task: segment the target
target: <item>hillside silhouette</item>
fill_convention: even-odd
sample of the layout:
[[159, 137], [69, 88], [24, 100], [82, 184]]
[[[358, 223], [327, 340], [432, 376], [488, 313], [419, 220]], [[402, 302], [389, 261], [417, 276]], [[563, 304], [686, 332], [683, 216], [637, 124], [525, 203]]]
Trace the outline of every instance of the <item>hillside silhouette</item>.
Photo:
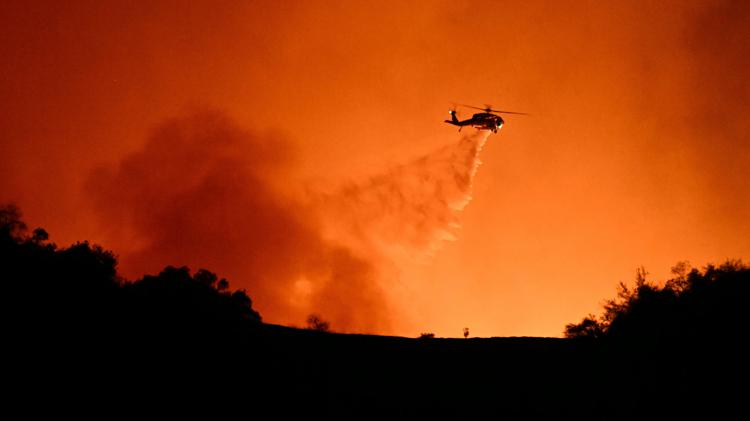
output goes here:
[[719, 418], [743, 407], [748, 364], [747, 330], [750, 269], [738, 260], [695, 270], [682, 263], [675, 268], [673, 278], [660, 287], [648, 281], [644, 269], [638, 271], [634, 288], [621, 284], [618, 297], [605, 303], [603, 316], [590, 316], [565, 328], [566, 338], [407, 338], [329, 333], [327, 322], [311, 314], [309, 330], [264, 324], [245, 291], [232, 291], [228, 281], [207, 270], [167, 267], [159, 273], [128, 282], [118, 275], [116, 255], [85, 241], [59, 249], [43, 229], [28, 230], [15, 206], [0, 207], [0, 272], [3, 284], [2, 302], [7, 324], [4, 335], [10, 400], [31, 415], [40, 407], [30, 403], [42, 402], [62, 413], [95, 413], [99, 407], [116, 414], [192, 413], [195, 409], [209, 410], [214, 417], [237, 410], [276, 417], [324, 415], [357, 417], [386, 416], [523, 419], [557, 418], [596, 419], [673, 418], [695, 414]]

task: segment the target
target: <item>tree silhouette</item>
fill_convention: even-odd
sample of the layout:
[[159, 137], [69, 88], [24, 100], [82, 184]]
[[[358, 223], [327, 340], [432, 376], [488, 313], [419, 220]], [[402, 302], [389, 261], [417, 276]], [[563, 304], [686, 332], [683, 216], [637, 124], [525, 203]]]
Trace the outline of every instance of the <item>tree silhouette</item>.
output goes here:
[[310, 314], [307, 318], [306, 323], [307, 321], [307, 328], [311, 330], [319, 331], [324, 332], [330, 332], [330, 323], [322, 319], [319, 315], [315, 314]]
[[21, 239], [27, 228], [21, 219], [21, 213], [17, 206], [11, 204], [0, 207], [0, 235], [3, 240], [10, 240], [15, 241]]
[[176, 268], [169, 266], [156, 276], [147, 275], [137, 282], [125, 286], [130, 299], [139, 304], [140, 317], [169, 320], [182, 323], [204, 323], [227, 322], [243, 320], [260, 321], [260, 316], [252, 307], [252, 302], [244, 291], [225, 292], [217, 289], [217, 275], [202, 268], [191, 276], [190, 271], [187, 267]]
[[173, 328], [199, 325], [219, 327], [236, 323], [256, 323], [261, 321], [260, 315], [252, 307], [252, 302], [244, 290], [230, 291], [228, 281], [205, 269], [198, 270], [193, 276], [187, 267], [180, 268], [168, 267], [156, 276], [148, 275], [134, 282], [127, 282], [117, 274], [117, 256], [99, 246], [83, 241], [66, 248], [59, 248], [49, 241], [49, 234], [39, 227], [29, 234], [26, 224], [21, 220], [21, 213], [16, 206], [0, 206], [0, 274], [5, 281], [2, 286], [7, 308], [11, 308], [19, 324], [26, 324], [29, 329], [51, 329], [56, 332], [86, 332], [98, 335], [116, 329], [137, 324], [141, 330], [150, 329], [152, 324], [170, 324]]
[[637, 269], [635, 286], [631, 288], [621, 282], [619, 286], [617, 297], [606, 302], [603, 314], [598, 318], [590, 314], [579, 323], [566, 325], [565, 336], [573, 338], [627, 338], [649, 341], [660, 341], [693, 338], [705, 338], [744, 330], [750, 321], [750, 314], [746, 310], [750, 305], [750, 267], [739, 260], [730, 260], [719, 266], [709, 264], [702, 270], [692, 268], [685, 262], [678, 263], [672, 270], [674, 277], [660, 287], [647, 281], [644, 268]]

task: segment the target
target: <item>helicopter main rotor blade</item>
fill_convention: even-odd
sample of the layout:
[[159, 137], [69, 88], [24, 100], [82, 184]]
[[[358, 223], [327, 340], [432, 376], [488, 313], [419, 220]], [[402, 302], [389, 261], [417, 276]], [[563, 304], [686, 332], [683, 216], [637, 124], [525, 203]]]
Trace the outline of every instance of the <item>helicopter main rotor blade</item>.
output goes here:
[[486, 108], [482, 108], [469, 105], [463, 104], [457, 104], [457, 105], [474, 109], [485, 111], [488, 109]]
[[507, 111], [499, 110], [495, 110], [490, 107], [487, 107], [483, 108], [464, 104], [456, 104], [461, 106], [479, 110], [487, 112], [501, 113], [506, 114], [524, 115], [528, 115], [530, 114], [519, 112]]
[[517, 112], [507, 111], [493, 110], [489, 110], [492, 112], [506, 114], [525, 115], [530, 115], [527, 113]]

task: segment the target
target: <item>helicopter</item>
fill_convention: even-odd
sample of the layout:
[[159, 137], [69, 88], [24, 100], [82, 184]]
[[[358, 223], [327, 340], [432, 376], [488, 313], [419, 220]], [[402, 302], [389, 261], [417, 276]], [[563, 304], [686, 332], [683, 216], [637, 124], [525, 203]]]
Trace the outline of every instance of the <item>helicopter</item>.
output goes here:
[[451, 116], [451, 120], [445, 120], [445, 122], [459, 127], [459, 133], [464, 126], [470, 126], [475, 127], [479, 130], [491, 130], [494, 134], [501, 128], [504, 123], [503, 117], [492, 113], [505, 114], [528, 115], [525, 113], [496, 110], [492, 109], [490, 105], [485, 105], [485, 108], [481, 108], [473, 106], [461, 104], [457, 104], [461, 106], [484, 111], [480, 113], [476, 113], [469, 119], [461, 121], [457, 118], [455, 106], [449, 112]]

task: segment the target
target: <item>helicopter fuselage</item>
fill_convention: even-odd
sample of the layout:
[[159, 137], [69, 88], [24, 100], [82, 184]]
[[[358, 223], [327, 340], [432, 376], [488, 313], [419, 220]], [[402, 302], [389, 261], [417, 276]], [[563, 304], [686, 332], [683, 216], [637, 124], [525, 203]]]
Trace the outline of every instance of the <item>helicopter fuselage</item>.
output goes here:
[[451, 110], [450, 112], [452, 119], [450, 120], [445, 120], [445, 122], [459, 127], [459, 131], [465, 126], [469, 126], [474, 127], [480, 130], [489, 130], [495, 133], [501, 128], [505, 121], [498, 115], [486, 112], [480, 113], [476, 113], [469, 119], [460, 121], [456, 116], [455, 111]]

